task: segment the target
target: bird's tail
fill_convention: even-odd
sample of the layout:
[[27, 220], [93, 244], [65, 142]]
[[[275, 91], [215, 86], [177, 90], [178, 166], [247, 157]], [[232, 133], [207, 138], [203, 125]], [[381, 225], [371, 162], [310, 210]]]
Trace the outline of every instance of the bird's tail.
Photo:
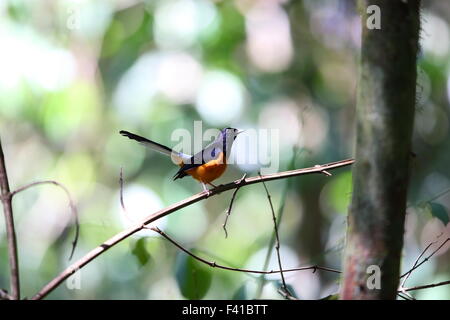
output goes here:
[[143, 145], [156, 151], [171, 157], [174, 162], [178, 164], [181, 164], [186, 156], [185, 155], [159, 143], [152, 141], [146, 138], [132, 133], [124, 130], [121, 130], [119, 133], [124, 136], [129, 138], [130, 139], [137, 141]]

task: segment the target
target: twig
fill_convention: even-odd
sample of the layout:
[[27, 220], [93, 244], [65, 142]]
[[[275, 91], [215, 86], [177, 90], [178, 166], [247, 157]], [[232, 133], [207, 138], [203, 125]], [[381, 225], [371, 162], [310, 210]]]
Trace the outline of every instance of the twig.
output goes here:
[[[232, 207], [238, 191], [239, 191], [240, 187], [239, 185], [234, 191], [228, 208], [226, 212], [226, 215], [225, 220], [222, 226], [225, 233], [225, 238], [229, 237], [228, 236], [228, 233], [226, 228], [229, 217], [231, 214]], [[238, 180], [237, 184], [240, 185], [244, 180], [247, 174], [245, 173], [240, 180]]]
[[[283, 216], [287, 196], [292, 184], [293, 180], [288, 180], [284, 187], [281, 199], [281, 204], [278, 209], [277, 216], [277, 224], [280, 224]], [[267, 269], [269, 264], [276, 238], [275, 237], [275, 233], [272, 233], [269, 243], [266, 255], [264, 262], [263, 270]], [[261, 274], [255, 294], [255, 298], [258, 299], [261, 297], [262, 292], [265, 282], [265, 276]], [[295, 162], [297, 157], [297, 153], [307, 150], [303, 148], [299, 152], [296, 146], [293, 150], [293, 155], [288, 166], [288, 170], [293, 170], [295, 166]]]
[[[446, 243], [450, 241], [450, 238], [447, 238], [443, 243], [428, 256], [418, 264], [416, 260], [416, 262], [413, 267], [408, 271], [402, 275], [401, 275], [400, 279], [411, 274], [411, 272], [418, 268], [423, 264], [426, 262], [443, 247]], [[424, 251], [419, 257], [420, 258], [430, 246], [437, 242], [434, 242], [432, 243], [426, 247]]]
[[283, 296], [286, 300], [298, 300], [297, 298], [291, 295], [288, 291], [284, 290], [281, 288], [280, 288], [277, 290], [279, 294]]
[[[420, 259], [431, 246], [437, 242], [435, 241], [436, 242], [432, 242], [426, 246], [426, 247], [417, 258], [414, 263], [412, 269], [411, 269], [405, 274], [406, 276], [404, 277], [400, 286], [400, 288], [404, 288], [405, 283], [412, 273], [412, 272], [417, 265]], [[402, 275], [401, 279], [403, 277]]]
[[397, 295], [404, 295], [400, 297], [404, 298], [408, 298], [408, 300], [416, 300], [411, 294], [405, 291], [405, 288], [402, 287], [398, 290]]
[[411, 300], [411, 299], [404, 295], [400, 293], [397, 293], [397, 297], [398, 296], [403, 299], [406, 300]]
[[63, 271], [40, 290], [32, 299], [36, 300], [44, 298], [46, 296], [77, 270], [80, 269], [88, 263], [115, 245], [135, 233], [141, 230], [147, 225], [165, 216], [188, 206], [225, 191], [236, 189], [236, 188], [258, 183], [297, 176], [320, 173], [324, 170], [330, 170], [343, 167], [348, 166], [354, 163], [354, 159], [348, 159], [340, 161], [326, 164], [321, 166], [294, 170], [268, 175], [261, 177], [253, 177], [244, 179], [241, 183], [241, 185], [237, 185], [236, 181], [224, 185], [220, 185], [216, 188], [209, 191], [209, 194], [201, 192], [154, 213], [145, 218], [140, 222], [122, 231], [89, 252], [84, 256]]
[[79, 236], [79, 221], [77, 209], [72, 198], [70, 193], [66, 187], [61, 183], [57, 181], [51, 180], [42, 180], [44, 181], [39, 181], [28, 184], [17, 189], [11, 192], [11, 197], [34, 186], [45, 184], [52, 184], [57, 186], [61, 188], [66, 194], [69, 201], [69, 206], [74, 220], [75, 226], [75, 234], [74, 239], [72, 242], [72, 247], [70, 255], [68, 260], [71, 260], [75, 251]]
[[425, 201], [422, 202], [429, 203], [433, 201], [450, 192], [450, 188], [448, 188], [439, 193], [429, 199]]
[[20, 289], [19, 270], [17, 246], [17, 242], [14, 224], [14, 221], [12, 205], [12, 195], [10, 191], [7, 173], [1, 141], [0, 139], [0, 188], [1, 200], [3, 204], [3, 209], [5, 218], [7, 242], [8, 242], [8, 253], [10, 268], [10, 276], [11, 298], [15, 300], [20, 299]]
[[[275, 245], [280, 273], [282, 281], [282, 291], [286, 294], [284, 298], [292, 297], [292, 295], [287, 288], [283, 272], [281, 260], [280, 249], [280, 243], [279, 238], [278, 227], [273, 205], [270, 194], [264, 181], [262, 183], [265, 190], [270, 207], [274, 226], [274, 231], [276, 240]], [[261, 178], [261, 175], [259, 171], [258, 173]]]
[[[403, 279], [399, 287], [398, 292], [397, 294], [401, 293], [406, 296], [411, 300], [416, 300], [412, 295], [407, 292], [407, 291], [411, 291], [411, 289], [405, 288], [405, 283], [412, 273], [415, 270], [419, 267], [426, 262], [435, 254], [449, 241], [450, 241], [450, 238], [447, 238], [441, 245], [428, 256], [423, 260], [419, 263], [419, 262], [422, 257], [426, 252], [432, 245], [437, 243], [437, 241], [432, 242], [425, 247], [425, 248], [417, 258], [414, 263], [412, 268], [402, 275], [401, 274], [400, 279], [404, 278]], [[427, 288], [427, 286], [426, 286], [422, 286], [420, 287]], [[437, 285], [431, 285], [432, 287]]]
[[406, 292], [410, 291], [426, 289], [441, 286], [446, 285], [450, 285], [450, 280], [446, 280], [448, 281], [445, 281], [437, 283], [425, 285], [412, 287], [410, 288], [405, 288], [402, 290]]
[[217, 263], [213, 261], [209, 261], [196, 255], [185, 248], [157, 227], [144, 227], [158, 233], [159, 234], [179, 249], [198, 261], [210, 266], [210, 267], [217, 268], [225, 270], [248, 273], [265, 274], [273, 274], [285, 272], [291, 272], [308, 270], [312, 270], [314, 274], [318, 270], [326, 271], [336, 273], [342, 273], [338, 270], [332, 269], [327, 267], [313, 266], [294, 268], [282, 270], [272, 270], [268, 271], [260, 270], [256, 270], [237, 268], [224, 266]]

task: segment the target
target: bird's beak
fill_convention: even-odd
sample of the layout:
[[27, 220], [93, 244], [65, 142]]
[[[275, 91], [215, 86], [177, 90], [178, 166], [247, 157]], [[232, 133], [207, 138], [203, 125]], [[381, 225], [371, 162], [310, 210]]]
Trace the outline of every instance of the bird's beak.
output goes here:
[[240, 130], [235, 134], [238, 135], [246, 131], [247, 130]]

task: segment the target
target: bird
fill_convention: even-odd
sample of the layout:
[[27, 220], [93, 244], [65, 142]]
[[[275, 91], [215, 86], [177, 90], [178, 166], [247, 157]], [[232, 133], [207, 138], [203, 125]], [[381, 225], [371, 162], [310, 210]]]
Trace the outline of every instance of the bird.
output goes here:
[[208, 145], [202, 150], [194, 155], [190, 155], [178, 152], [168, 147], [136, 134], [123, 130], [118, 132], [123, 136], [138, 142], [146, 147], [171, 157], [173, 161], [180, 167], [173, 178], [175, 180], [180, 179], [188, 175], [200, 182], [205, 192], [209, 194], [210, 191], [206, 185], [216, 187], [212, 182], [221, 176], [227, 170], [227, 159], [230, 154], [232, 146], [237, 136], [244, 131], [229, 127], [221, 130], [213, 142]]

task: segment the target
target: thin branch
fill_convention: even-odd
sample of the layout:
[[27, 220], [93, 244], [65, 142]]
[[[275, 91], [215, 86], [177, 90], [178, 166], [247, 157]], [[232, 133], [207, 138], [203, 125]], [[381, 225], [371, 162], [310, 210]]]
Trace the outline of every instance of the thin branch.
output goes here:
[[225, 191], [236, 189], [236, 188], [263, 182], [303, 175], [322, 173], [323, 170], [331, 170], [343, 167], [348, 166], [354, 163], [354, 159], [348, 159], [313, 167], [294, 170], [267, 175], [260, 177], [253, 177], [244, 179], [238, 186], [237, 181], [219, 186], [207, 192], [203, 191], [156, 212], [148, 216], [141, 221], [117, 234], [89, 252], [83, 257], [68, 267], [41, 289], [32, 299], [37, 300], [45, 297], [71, 275], [91, 261], [115, 245], [137, 232], [141, 230], [147, 225], [167, 215], [205, 199], [219, 194]]
[[10, 281], [11, 295], [12, 299], [16, 300], [20, 299], [20, 290], [19, 269], [17, 245], [16, 232], [15, 232], [12, 202], [12, 195], [10, 191], [4, 155], [0, 139], [0, 190], [1, 200], [3, 204], [3, 209], [5, 218], [7, 242], [8, 244], [8, 253], [10, 268]]
[[[398, 294], [400, 297], [400, 293], [409, 298], [409, 300], [416, 300], [412, 295], [407, 292], [412, 290], [407, 288], [406, 289], [405, 284], [408, 278], [411, 276], [412, 272], [426, 262], [435, 254], [449, 241], [450, 241], [450, 238], [447, 238], [443, 243], [428, 256], [423, 260], [419, 263], [420, 260], [432, 245], [437, 243], [437, 241], [432, 242], [425, 247], [425, 248], [417, 258], [414, 263], [412, 268], [405, 273], [400, 277], [400, 279], [404, 278], [403, 279], [399, 287], [397, 295]], [[426, 285], [425, 286], [421, 286], [421, 288], [429, 288], [427, 287], [431, 285]], [[432, 287], [437, 285], [432, 285], [430, 286]]]
[[298, 300], [297, 298], [291, 295], [288, 291], [284, 290], [281, 288], [277, 290], [279, 294], [283, 296], [286, 300]]
[[32, 187], [39, 185], [48, 184], [52, 184], [57, 186], [65, 192], [69, 202], [69, 206], [74, 220], [75, 228], [75, 234], [74, 239], [72, 242], [72, 247], [70, 255], [68, 260], [71, 260], [75, 251], [79, 236], [79, 228], [80, 230], [79, 223], [78, 212], [70, 193], [66, 187], [61, 183], [57, 181], [51, 180], [42, 180], [44, 181], [39, 181], [28, 184], [21, 187], [11, 192], [11, 197], [15, 196], [15, 195]]
[[401, 282], [400, 288], [404, 288], [405, 283], [412, 273], [412, 272], [417, 265], [420, 259], [431, 246], [437, 242], [435, 241], [436, 242], [432, 242], [426, 246], [426, 247], [417, 258], [414, 263], [412, 269], [411, 269], [406, 273], [404, 274], [406, 275], [403, 279], [402, 284]]
[[411, 294], [405, 291], [403, 287], [398, 290], [397, 295], [398, 295], [404, 298], [405, 297], [409, 299], [407, 300], [416, 300]]
[[238, 191], [240, 190], [240, 185], [244, 180], [247, 174], [245, 173], [243, 176], [237, 183], [239, 185], [234, 191], [228, 208], [226, 212], [226, 215], [225, 220], [222, 226], [225, 233], [225, 238], [229, 237], [228, 236], [228, 233], [226, 228], [229, 217], [231, 215], [232, 207]]
[[405, 288], [402, 290], [406, 292], [409, 291], [419, 290], [426, 289], [440, 286], [449, 285], [450, 285], [450, 280], [446, 280], [448, 281], [445, 281], [437, 283], [427, 285], [417, 286], [409, 288]]
[[158, 233], [159, 234], [179, 249], [198, 261], [210, 266], [211, 267], [226, 270], [246, 273], [267, 274], [273, 274], [285, 272], [290, 272], [310, 270], [314, 273], [318, 270], [326, 271], [336, 273], [342, 273], [338, 270], [332, 269], [327, 267], [313, 266], [294, 268], [282, 270], [269, 270], [271, 271], [256, 270], [237, 268], [224, 266], [217, 263], [213, 261], [209, 261], [196, 255], [185, 248], [157, 227], [144, 227]]
[[[288, 193], [292, 186], [293, 180], [289, 179], [285, 184], [281, 198], [281, 204], [278, 209], [277, 216], [277, 224], [280, 225], [283, 215], [285, 206]], [[275, 237], [275, 233], [272, 233], [269, 243], [266, 255], [265, 257], [263, 270], [266, 270], [268, 267], [270, 259], [275, 242], [276, 238]], [[296, 145], [293, 149], [293, 154], [291, 158], [288, 166], [288, 170], [292, 170], [295, 168], [295, 164], [298, 154], [306, 150], [305, 148], [298, 149]], [[255, 298], [259, 299], [261, 296], [265, 282], [265, 276], [261, 275], [256, 289]]]
[[[292, 295], [287, 288], [283, 272], [280, 251], [280, 243], [279, 238], [278, 227], [273, 205], [270, 194], [264, 181], [262, 183], [265, 190], [270, 207], [274, 226], [275, 239], [276, 239], [275, 243], [275, 247], [277, 255], [278, 263], [279, 268], [282, 282], [282, 289], [281, 291], [285, 293], [284, 298], [288, 299], [293, 296]], [[261, 175], [259, 171], [258, 173], [261, 178]]]
[[[416, 269], [426, 262], [443, 247], [446, 243], [450, 241], [450, 238], [447, 238], [443, 243], [428, 256], [423, 260], [419, 263], [416, 262], [412, 268], [402, 275], [401, 275], [400, 279], [406, 276]], [[427, 249], [433, 244], [437, 242], [433, 242], [425, 248], [424, 252], [420, 255], [422, 256]], [[419, 257], [420, 259], [420, 256]]]
[[422, 201], [428, 203], [429, 203], [437, 199], [450, 192], [450, 188], [448, 188], [444, 190], [436, 195], [425, 201]]
[[411, 299], [404, 295], [400, 293], [397, 293], [397, 297], [398, 296], [403, 299], [406, 300], [411, 300]]

